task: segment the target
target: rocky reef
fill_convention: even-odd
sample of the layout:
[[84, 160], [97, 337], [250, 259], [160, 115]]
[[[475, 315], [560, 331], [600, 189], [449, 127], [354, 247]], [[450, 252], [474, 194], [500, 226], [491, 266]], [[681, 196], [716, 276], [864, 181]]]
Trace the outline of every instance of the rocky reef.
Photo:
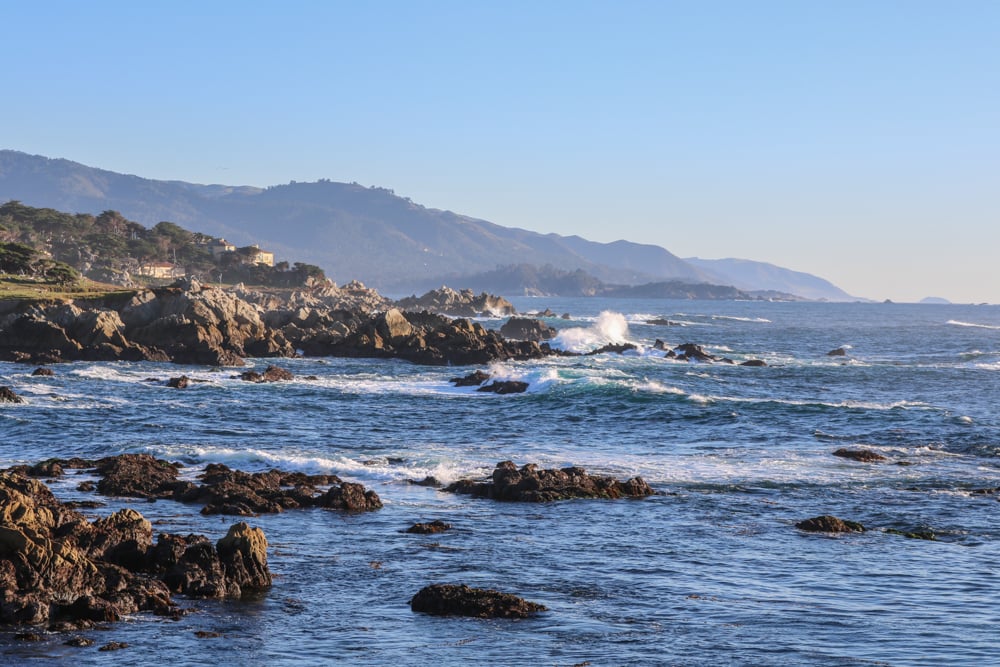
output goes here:
[[457, 481], [445, 487], [445, 491], [504, 501], [539, 502], [577, 498], [598, 498], [613, 499], [627, 497], [642, 497], [652, 495], [654, 490], [640, 477], [634, 477], [623, 482], [610, 477], [590, 475], [581, 467], [570, 467], [559, 469], [539, 469], [536, 464], [527, 464], [519, 468], [511, 460], [498, 463], [490, 478], [484, 481], [466, 479]]
[[442, 616], [463, 616], [481, 618], [525, 618], [547, 609], [543, 605], [531, 602], [511, 594], [488, 589], [473, 588], [466, 585], [432, 584], [420, 590], [410, 601], [412, 611]]

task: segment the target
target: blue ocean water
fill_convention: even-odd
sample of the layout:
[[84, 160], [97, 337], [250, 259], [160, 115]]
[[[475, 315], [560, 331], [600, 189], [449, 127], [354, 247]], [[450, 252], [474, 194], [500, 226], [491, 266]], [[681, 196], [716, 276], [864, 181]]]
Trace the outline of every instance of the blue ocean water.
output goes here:
[[[1000, 306], [978, 306], [549, 299], [514, 300], [520, 311], [549, 308], [572, 317], [546, 320], [561, 330], [555, 344], [582, 352], [611, 341], [638, 343], [637, 352], [498, 364], [486, 368], [500, 378], [527, 380], [527, 394], [501, 396], [452, 387], [447, 380], [474, 368], [429, 368], [396, 361], [316, 358], [278, 361], [302, 379], [260, 386], [236, 380], [236, 370], [146, 363], [77, 363], [55, 366], [55, 377], [31, 377], [32, 367], [0, 362], [0, 381], [28, 400], [24, 405], [0, 405], [0, 467], [47, 458], [143, 452], [184, 463], [192, 476], [210, 461], [245, 470], [286, 469], [333, 473], [376, 489], [386, 506], [378, 512], [352, 515], [316, 509], [253, 518], [268, 536], [274, 587], [259, 598], [234, 602], [180, 601], [197, 611], [177, 621], [140, 615], [90, 635], [96, 647], [68, 648], [59, 634], [28, 644], [0, 632], [0, 662], [46, 661], [90, 665], [151, 663], [276, 665], [359, 664], [729, 665], [1000, 664], [1000, 506], [997, 495], [973, 492], [1000, 486]], [[443, 481], [486, 474], [503, 459], [551, 466], [580, 465], [595, 473], [643, 477], [660, 493], [642, 500], [504, 504], [449, 494], [407, 483], [431, 474]], [[408, 599], [433, 582], [462, 583], [513, 592], [550, 609], [522, 622], [430, 617], [410, 612]], [[235, 517], [201, 516], [195, 506], [108, 498], [95, 517], [132, 505], [154, 522], [154, 530], [221, 537]], [[734, 360], [764, 359], [768, 367], [675, 362], [652, 347], [656, 338], [673, 345], [691, 342]], [[869, 532], [835, 537], [802, 533], [793, 524], [823, 513], [865, 523]], [[831, 456], [840, 447], [870, 448], [889, 458], [885, 463], [863, 464]], [[453, 523], [453, 531], [425, 537], [402, 532], [413, 523], [435, 519]], [[75, 489], [83, 477], [71, 474], [51, 486], [63, 499], [94, 498]], [[183, 374], [203, 381], [179, 391], [145, 381]], [[887, 531], [932, 530], [937, 541], [910, 539]], [[127, 641], [129, 649], [101, 654], [95, 648], [108, 641]], [[647, 324], [666, 317], [674, 326]], [[198, 639], [199, 629], [221, 634]], [[826, 356], [842, 346], [846, 357]]]

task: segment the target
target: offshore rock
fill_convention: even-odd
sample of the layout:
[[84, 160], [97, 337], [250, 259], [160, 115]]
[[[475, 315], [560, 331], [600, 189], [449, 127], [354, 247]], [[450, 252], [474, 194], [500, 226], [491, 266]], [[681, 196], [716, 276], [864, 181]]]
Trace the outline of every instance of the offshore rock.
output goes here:
[[637, 346], [631, 343], [615, 344], [609, 343], [594, 350], [587, 353], [588, 356], [590, 356], [607, 353], [614, 353], [621, 354], [627, 351], [636, 350]]
[[465, 376], [453, 378], [449, 380], [455, 387], [479, 386], [491, 378], [490, 374], [480, 370], [477, 370]]
[[833, 452], [833, 455], [839, 457], [861, 462], [879, 462], [889, 460], [884, 456], [871, 450], [861, 449], [856, 449], [842, 448]]
[[24, 399], [15, 393], [10, 387], [4, 386], [0, 386], [0, 403], [24, 403]]
[[420, 297], [413, 296], [402, 299], [396, 302], [397, 307], [406, 310], [426, 310], [437, 313], [460, 317], [471, 317], [483, 315], [490, 315], [496, 317], [511, 315], [516, 313], [514, 306], [505, 298], [484, 293], [477, 295], [471, 290], [465, 289], [460, 292], [443, 285], [440, 289], [429, 291]]
[[357, 512], [381, 509], [383, 505], [378, 495], [372, 490], [366, 490], [361, 484], [344, 482], [337, 486], [332, 486], [328, 491], [316, 504], [322, 507]]
[[460, 480], [445, 487], [445, 491], [504, 501], [539, 502], [577, 498], [598, 498], [613, 499], [625, 497], [643, 497], [655, 493], [641, 477], [635, 477], [622, 482], [613, 478], [587, 474], [582, 467], [570, 467], [559, 469], [540, 469], [533, 463], [519, 468], [509, 460], [498, 464], [488, 481]]
[[40, 366], [32, 372], [32, 376], [53, 376], [55, 375], [54, 371], [50, 368], [44, 366]]
[[427, 523], [417, 523], [408, 528], [405, 532], [412, 534], [436, 534], [444, 532], [452, 528], [451, 524], [449, 524], [441, 520], [435, 520]]
[[289, 381], [294, 379], [294, 375], [288, 370], [273, 365], [269, 365], [262, 374], [255, 371], [246, 371], [240, 375], [240, 380], [258, 383], [285, 381]]
[[830, 515], [822, 515], [796, 523], [796, 528], [808, 532], [842, 533], [857, 532], [865, 532], [865, 528], [861, 523], [841, 519]]
[[846, 349], [842, 348], [837, 348], [827, 352], [827, 356], [846, 356], [847, 354]]
[[528, 601], [514, 595], [493, 590], [473, 588], [466, 585], [433, 584], [420, 590], [410, 601], [411, 611], [442, 616], [461, 616], [481, 618], [525, 618], [548, 609], [542, 605]]
[[529, 383], [521, 381], [495, 381], [487, 385], [480, 386], [476, 391], [481, 392], [489, 392], [503, 395], [506, 394], [523, 393], [529, 388]]
[[538, 342], [554, 338], [558, 333], [556, 329], [538, 319], [519, 317], [512, 317], [500, 328], [500, 334], [509, 339], [534, 341]]

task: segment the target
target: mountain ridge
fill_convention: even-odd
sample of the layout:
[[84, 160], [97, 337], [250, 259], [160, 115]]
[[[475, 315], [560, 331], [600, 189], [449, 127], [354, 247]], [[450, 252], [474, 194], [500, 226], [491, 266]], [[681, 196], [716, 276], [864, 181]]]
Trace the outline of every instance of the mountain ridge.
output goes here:
[[290, 182], [265, 188], [153, 180], [91, 167], [61, 158], [53, 158], [0, 149], [0, 201], [17, 200], [29, 205], [93, 214], [113, 209], [146, 226], [166, 220], [225, 238], [237, 244], [258, 244], [278, 254], [321, 266], [332, 279], [345, 282], [356, 278], [383, 290], [404, 291], [417, 282], [442, 284], [461, 276], [488, 271], [498, 266], [525, 263], [571, 271], [581, 269], [605, 282], [626, 285], [675, 280], [697, 283], [717, 282], [716, 273], [682, 259], [659, 246], [622, 240], [603, 244], [575, 236], [540, 233], [498, 224], [446, 210], [427, 208], [386, 188], [323, 180], [307, 183]]

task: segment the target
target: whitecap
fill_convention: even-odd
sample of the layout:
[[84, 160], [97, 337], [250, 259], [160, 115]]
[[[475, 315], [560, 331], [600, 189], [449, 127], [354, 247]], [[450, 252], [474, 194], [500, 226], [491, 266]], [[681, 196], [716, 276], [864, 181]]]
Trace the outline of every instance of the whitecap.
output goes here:
[[628, 322], [621, 313], [610, 311], [603, 311], [591, 327], [573, 327], [560, 330], [557, 336], [549, 342], [552, 347], [572, 352], [584, 353], [608, 344], [621, 344], [627, 342]]
[[994, 330], [1000, 330], [1000, 325], [995, 325], [976, 323], [967, 322], [956, 320], [949, 320], [945, 323], [948, 325], [964, 327], [979, 328]]

